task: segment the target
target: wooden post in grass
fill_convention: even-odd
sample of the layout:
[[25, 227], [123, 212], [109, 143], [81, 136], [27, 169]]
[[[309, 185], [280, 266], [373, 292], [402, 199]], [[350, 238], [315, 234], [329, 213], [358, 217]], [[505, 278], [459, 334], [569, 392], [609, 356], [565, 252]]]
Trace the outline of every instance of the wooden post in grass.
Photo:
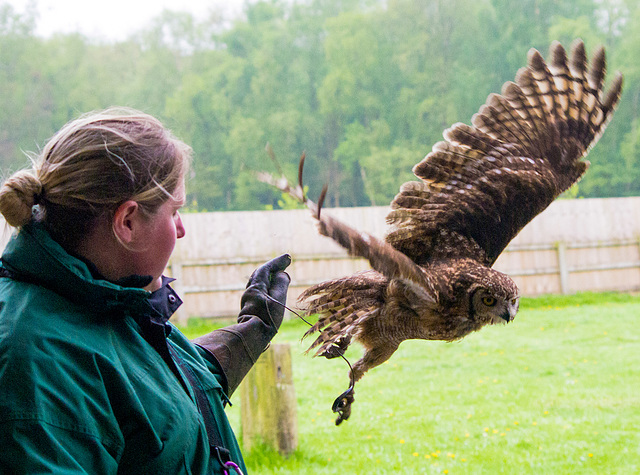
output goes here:
[[569, 275], [569, 271], [567, 261], [567, 246], [565, 242], [560, 241], [556, 244], [560, 281], [561, 293], [566, 295], [570, 293]]
[[288, 455], [296, 449], [298, 441], [297, 412], [295, 394], [292, 375], [291, 354], [290, 344], [272, 344], [261, 356], [243, 381], [241, 387], [241, 413], [243, 450], [249, 450], [257, 443], [263, 443], [284, 455]]

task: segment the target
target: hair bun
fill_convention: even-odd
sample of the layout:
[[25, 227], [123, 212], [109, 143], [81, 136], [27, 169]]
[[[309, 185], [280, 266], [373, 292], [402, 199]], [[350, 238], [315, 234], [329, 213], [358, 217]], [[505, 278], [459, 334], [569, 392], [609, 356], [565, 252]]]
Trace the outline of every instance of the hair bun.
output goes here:
[[24, 170], [16, 173], [6, 180], [0, 189], [0, 212], [4, 217], [8, 224], [15, 227], [21, 227], [28, 223], [31, 219], [33, 214], [32, 209], [36, 201], [36, 197], [42, 193], [42, 184], [32, 171]]

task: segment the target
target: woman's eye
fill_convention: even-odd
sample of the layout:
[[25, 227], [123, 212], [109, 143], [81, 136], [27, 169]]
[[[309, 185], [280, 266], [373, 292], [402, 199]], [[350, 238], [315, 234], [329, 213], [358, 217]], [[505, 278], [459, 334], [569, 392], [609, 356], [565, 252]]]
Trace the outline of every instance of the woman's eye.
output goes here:
[[490, 307], [495, 305], [496, 303], [496, 299], [492, 297], [483, 297], [482, 300], [483, 304]]

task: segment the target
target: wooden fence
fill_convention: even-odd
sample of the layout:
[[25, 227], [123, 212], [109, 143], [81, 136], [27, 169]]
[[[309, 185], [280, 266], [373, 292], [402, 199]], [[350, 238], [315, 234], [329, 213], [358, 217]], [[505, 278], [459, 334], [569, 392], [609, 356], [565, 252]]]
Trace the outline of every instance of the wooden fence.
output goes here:
[[[349, 258], [342, 248], [317, 233], [312, 219], [306, 211], [223, 212], [182, 215], [188, 234], [178, 243], [167, 272], [177, 278], [176, 286], [186, 302], [177, 318], [184, 319], [190, 316], [223, 317], [238, 314], [241, 293], [252, 270], [264, 261], [286, 252], [292, 254], [293, 262], [289, 270], [292, 280], [288, 300], [292, 305], [300, 293], [310, 285], [328, 279], [343, 276], [369, 267], [365, 260]], [[529, 224], [512, 242], [496, 263], [496, 268], [512, 276], [525, 296], [553, 293], [569, 293], [582, 290], [604, 291], [608, 290], [631, 291], [640, 289], [640, 198], [558, 200]], [[387, 230], [385, 218], [389, 208], [383, 207], [337, 208], [323, 211], [381, 238]]]
[[[294, 260], [288, 271], [292, 278], [288, 302], [293, 305], [301, 292], [311, 284], [370, 268], [365, 260], [349, 258], [345, 251], [331, 240], [318, 234], [307, 210], [275, 211], [225, 212], [182, 214], [188, 235], [179, 240], [166, 272], [177, 279], [174, 285], [185, 301], [176, 318], [183, 321], [191, 316], [210, 317], [229, 317], [237, 314], [241, 295], [250, 274], [258, 265], [287, 251]], [[553, 293], [569, 293], [583, 290], [604, 291], [608, 290], [631, 291], [640, 290], [640, 197], [626, 198], [564, 200], [556, 201], [517, 236], [498, 260], [494, 267], [512, 276], [525, 296]], [[324, 209], [325, 212], [345, 221], [358, 229], [383, 238], [387, 228], [385, 218], [389, 208], [383, 207]], [[9, 233], [5, 232], [2, 237], [6, 243]]]

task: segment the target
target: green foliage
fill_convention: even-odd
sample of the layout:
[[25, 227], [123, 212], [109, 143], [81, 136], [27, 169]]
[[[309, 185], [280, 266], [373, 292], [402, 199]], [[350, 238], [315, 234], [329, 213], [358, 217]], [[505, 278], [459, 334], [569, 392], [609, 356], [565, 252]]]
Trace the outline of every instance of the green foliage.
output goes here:
[[[286, 193], [281, 193], [281, 199], [277, 201], [278, 207], [283, 210], [292, 209], [301, 209], [305, 207], [297, 200], [292, 197]], [[308, 187], [304, 185], [304, 192], [307, 193], [308, 191]]]
[[169, 11], [162, 12], [147, 28], [120, 42], [105, 44], [75, 33], [38, 38], [33, 30], [38, 13], [33, 4], [21, 15], [0, 0], [0, 92], [4, 101], [0, 113], [0, 167], [4, 174], [28, 164], [23, 151], [36, 151], [62, 124], [86, 111], [116, 105], [136, 107], [158, 116], [194, 149], [193, 171], [187, 188], [191, 210], [227, 210], [289, 207], [277, 192], [255, 181], [254, 171], [271, 169], [263, 147], [270, 141], [288, 175], [294, 178], [299, 155], [306, 150], [305, 181], [313, 198], [325, 183], [330, 183], [326, 206], [384, 205], [392, 199], [402, 182], [412, 178], [411, 169], [442, 136], [443, 130], [459, 120], [468, 123], [490, 92], [495, 92], [525, 64], [527, 51], [533, 46], [544, 51], [556, 38], [568, 47], [573, 38], [582, 37], [591, 51], [600, 43], [607, 45], [611, 70], [619, 69], [626, 74], [624, 98], [606, 134], [590, 154], [591, 170], [567, 196], [625, 196], [640, 193], [639, 117], [640, 77], [637, 54], [640, 49], [640, 4], [618, 0], [521, 0], [437, 0], [424, 3], [416, 0], [262, 0], [246, 3], [243, 17], [230, 22], [215, 12], [205, 18]]

